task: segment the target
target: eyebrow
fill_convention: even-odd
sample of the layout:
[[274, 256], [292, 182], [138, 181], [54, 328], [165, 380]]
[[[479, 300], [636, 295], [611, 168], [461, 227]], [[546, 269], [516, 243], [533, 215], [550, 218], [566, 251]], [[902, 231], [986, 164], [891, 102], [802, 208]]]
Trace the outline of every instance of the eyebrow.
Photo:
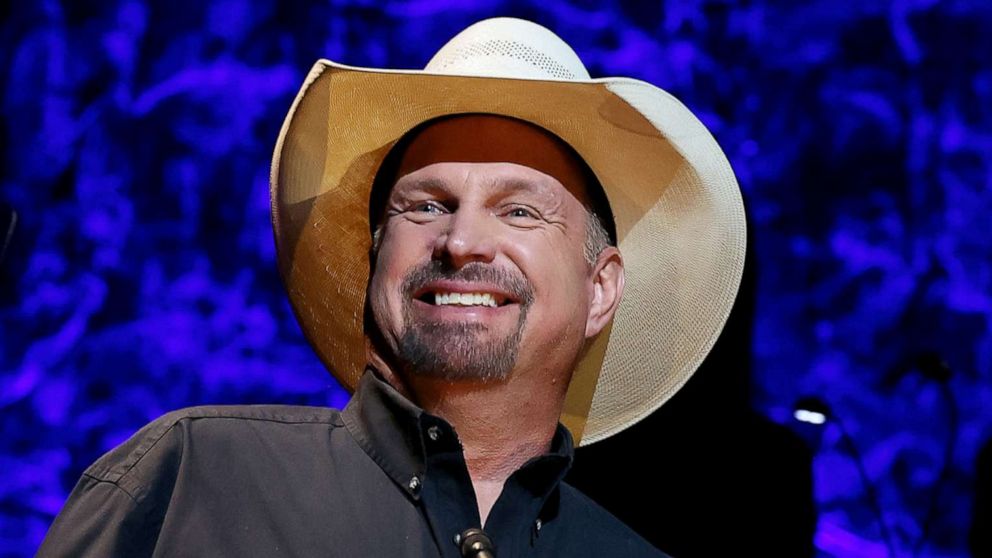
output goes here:
[[[488, 190], [499, 190], [501, 194], [512, 194], [523, 192], [547, 196], [547, 189], [536, 182], [517, 178], [507, 178], [496, 176], [483, 181], [482, 187]], [[451, 194], [451, 189], [446, 181], [432, 177], [424, 177], [402, 184], [399, 190], [400, 194], [419, 191]]]
[[449, 190], [447, 183], [440, 179], [430, 178], [422, 178], [406, 182], [398, 181], [393, 190], [401, 195], [410, 192], [420, 191], [437, 192], [442, 192], [447, 193]]
[[500, 188], [504, 191], [501, 193], [511, 194], [523, 191], [524, 192], [547, 195], [547, 188], [534, 181], [523, 180], [516, 178], [508, 178], [493, 177], [485, 182], [485, 187], [492, 189]]

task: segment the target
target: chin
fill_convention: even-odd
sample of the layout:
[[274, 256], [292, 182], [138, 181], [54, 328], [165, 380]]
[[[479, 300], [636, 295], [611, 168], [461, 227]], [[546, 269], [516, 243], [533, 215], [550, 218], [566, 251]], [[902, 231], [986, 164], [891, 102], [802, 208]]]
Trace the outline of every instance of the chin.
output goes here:
[[520, 337], [514, 334], [498, 340], [480, 340], [479, 329], [467, 324], [454, 330], [450, 326], [442, 328], [408, 328], [399, 340], [398, 353], [407, 373], [416, 376], [454, 381], [499, 382], [507, 380], [516, 363]]

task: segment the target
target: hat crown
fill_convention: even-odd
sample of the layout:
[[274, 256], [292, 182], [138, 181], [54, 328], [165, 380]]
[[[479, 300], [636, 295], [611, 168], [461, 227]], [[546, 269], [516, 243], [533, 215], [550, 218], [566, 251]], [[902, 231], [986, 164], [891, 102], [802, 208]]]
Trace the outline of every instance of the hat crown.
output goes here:
[[438, 74], [480, 76], [510, 78], [569, 80], [589, 80], [590, 75], [573, 49], [559, 37], [547, 28], [529, 21], [506, 17], [483, 20], [470, 26], [451, 39], [439, 50], [425, 67], [425, 71]]

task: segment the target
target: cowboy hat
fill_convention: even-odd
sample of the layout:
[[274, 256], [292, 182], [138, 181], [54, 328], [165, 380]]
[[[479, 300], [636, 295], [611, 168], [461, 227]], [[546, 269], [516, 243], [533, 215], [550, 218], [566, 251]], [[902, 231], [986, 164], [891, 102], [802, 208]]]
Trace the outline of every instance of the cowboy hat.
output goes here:
[[276, 144], [271, 172], [272, 215], [280, 272], [304, 334], [326, 366], [344, 386], [353, 391], [366, 365], [363, 319], [369, 272], [369, 195], [377, 170], [393, 145], [410, 130], [433, 118], [466, 113], [494, 114], [524, 120], [550, 132], [575, 149], [598, 178], [610, 205], [626, 270], [625, 292], [611, 326], [597, 337], [574, 371], [561, 419], [581, 445], [601, 440], [639, 421], [663, 404], [687, 381], [713, 345], [730, 313], [743, 270], [746, 230], [742, 198], [728, 160], [704, 125], [677, 99], [651, 84], [628, 78], [592, 79], [573, 50], [550, 30], [522, 19], [494, 18], [469, 26], [440, 49], [423, 71], [358, 68], [320, 59], [313, 67], [289, 110]]

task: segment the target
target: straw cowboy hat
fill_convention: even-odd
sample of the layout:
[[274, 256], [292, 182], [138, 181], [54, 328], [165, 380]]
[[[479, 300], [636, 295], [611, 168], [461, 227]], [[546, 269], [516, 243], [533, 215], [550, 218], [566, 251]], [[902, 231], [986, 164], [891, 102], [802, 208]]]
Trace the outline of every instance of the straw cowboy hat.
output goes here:
[[471, 25], [442, 47], [422, 71], [358, 68], [321, 59], [313, 66], [288, 113], [275, 148], [271, 174], [272, 214], [280, 271], [301, 328], [323, 362], [343, 385], [353, 390], [366, 365], [363, 315], [369, 272], [369, 197], [375, 174], [391, 147], [408, 131], [431, 119], [461, 113], [486, 113], [522, 119], [551, 132], [575, 149], [598, 177], [610, 205], [626, 270], [626, 290], [611, 326], [598, 336], [575, 370], [561, 419], [581, 444], [589, 444], [623, 430], [657, 409], [687, 381], [715, 342], [729, 314], [741, 278], [745, 252], [745, 217], [738, 185], [726, 157], [704, 125], [679, 100], [651, 84], [628, 78], [592, 79], [573, 50], [548, 29], [524, 20], [497, 17]]

